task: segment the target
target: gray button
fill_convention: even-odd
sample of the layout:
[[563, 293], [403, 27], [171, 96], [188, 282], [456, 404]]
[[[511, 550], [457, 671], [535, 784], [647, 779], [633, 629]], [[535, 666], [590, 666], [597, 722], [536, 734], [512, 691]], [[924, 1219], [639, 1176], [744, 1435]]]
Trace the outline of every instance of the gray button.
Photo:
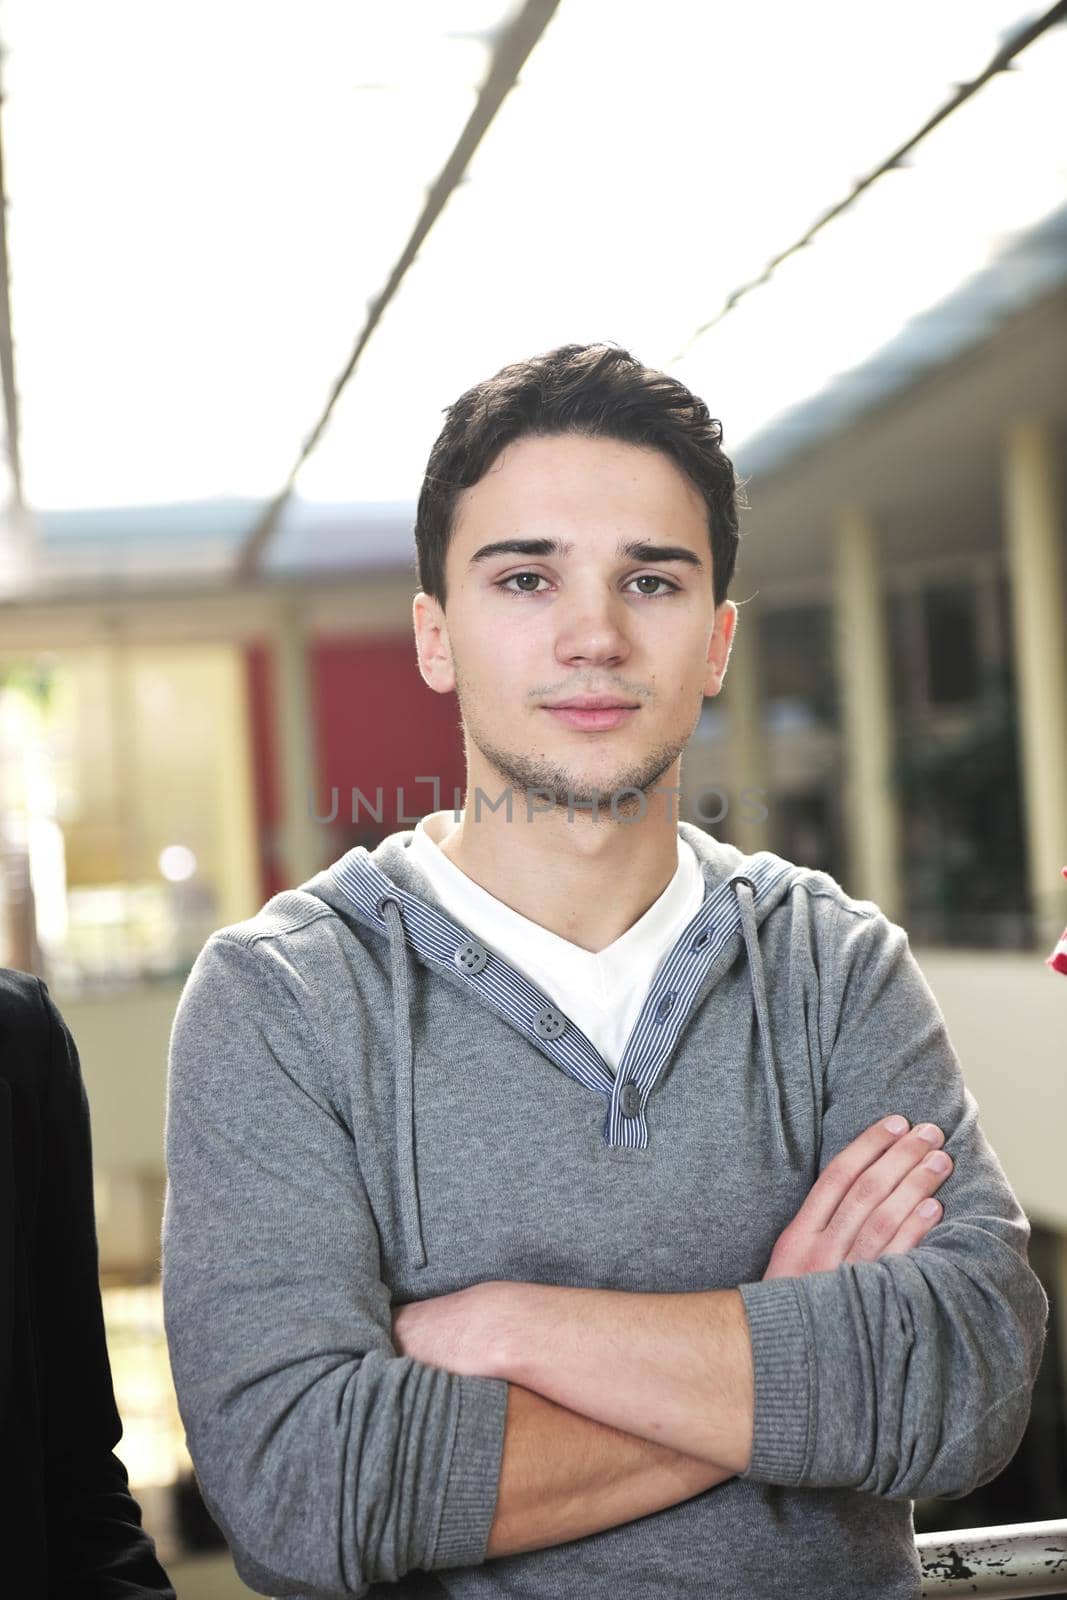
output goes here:
[[542, 1010], [537, 1017], [535, 1022], [536, 1030], [541, 1037], [547, 1039], [555, 1039], [563, 1032], [566, 1025], [566, 1018], [557, 1010], [550, 1006]]
[[641, 1104], [641, 1095], [639, 1087], [632, 1081], [628, 1081], [623, 1088], [620, 1100], [620, 1106], [623, 1114], [630, 1119], [639, 1115]]
[[473, 940], [469, 940], [455, 951], [453, 959], [458, 968], [466, 973], [476, 974], [482, 971], [488, 959], [488, 953], [485, 948]]

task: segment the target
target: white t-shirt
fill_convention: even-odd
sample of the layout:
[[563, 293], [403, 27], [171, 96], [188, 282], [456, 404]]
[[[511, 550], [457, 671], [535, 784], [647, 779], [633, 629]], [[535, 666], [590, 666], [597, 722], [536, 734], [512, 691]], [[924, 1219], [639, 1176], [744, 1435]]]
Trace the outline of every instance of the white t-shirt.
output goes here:
[[617, 1067], [627, 1041], [660, 966], [703, 901], [706, 886], [695, 851], [678, 835], [678, 869], [660, 896], [630, 928], [602, 952], [593, 953], [553, 933], [510, 908], [468, 877], [438, 846], [458, 824], [453, 810], [443, 810], [429, 814], [416, 825], [410, 847], [414, 863], [430, 880], [444, 908], [490, 950], [524, 973], [583, 1031], [614, 1071]]

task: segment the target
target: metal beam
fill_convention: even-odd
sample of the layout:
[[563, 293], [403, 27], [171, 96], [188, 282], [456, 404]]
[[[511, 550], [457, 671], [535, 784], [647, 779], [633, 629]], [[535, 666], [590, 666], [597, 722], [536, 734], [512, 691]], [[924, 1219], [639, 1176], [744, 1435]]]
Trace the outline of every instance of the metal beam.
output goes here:
[[915, 1541], [922, 1569], [922, 1596], [979, 1595], [989, 1600], [1015, 1600], [1043, 1595], [1062, 1594], [1067, 1586], [1067, 1520], [1051, 1520], [917, 1535]]
[[311, 626], [323, 632], [357, 632], [384, 628], [411, 639], [411, 601], [415, 588], [410, 573], [403, 571], [306, 576], [289, 575], [268, 581], [252, 579], [245, 582], [169, 581], [110, 592], [102, 585], [4, 602], [0, 597], [0, 671], [6, 661], [21, 661], [39, 651], [72, 649], [102, 643], [111, 624], [120, 620], [129, 640], [138, 644], [246, 641], [271, 637], [279, 604], [291, 599], [302, 604]]
[[910, 165], [909, 154], [929, 133], [970, 98], [997, 73], [1016, 70], [1012, 65], [1014, 58], [1050, 28], [1067, 23], [1067, 0], [1058, 0], [1047, 12], [1020, 28], [998, 49], [980, 74], [972, 80], [956, 85], [952, 97], [929, 117], [920, 129], [862, 178], [857, 180], [848, 194], [821, 214], [800, 238], [772, 258], [758, 276], [742, 284], [729, 294], [718, 312], [699, 326], [671, 359], [671, 365], [681, 361], [703, 335], [728, 315], [744, 296], [770, 279], [775, 269], [789, 257], [807, 246], [821, 229], [852, 205], [861, 193], [888, 171]]
[[381, 294], [368, 303], [367, 318], [348, 363], [334, 385], [325, 409], [306, 441], [284, 485], [246, 537], [237, 555], [237, 572], [247, 576], [255, 570], [291, 494], [298, 471], [319, 442], [338, 398], [353, 374], [369, 339], [453, 190], [459, 185], [473, 154], [557, 8], [560, 0], [528, 0], [503, 30], [493, 52], [490, 68], [474, 109], [442, 171], [430, 190], [418, 221]]

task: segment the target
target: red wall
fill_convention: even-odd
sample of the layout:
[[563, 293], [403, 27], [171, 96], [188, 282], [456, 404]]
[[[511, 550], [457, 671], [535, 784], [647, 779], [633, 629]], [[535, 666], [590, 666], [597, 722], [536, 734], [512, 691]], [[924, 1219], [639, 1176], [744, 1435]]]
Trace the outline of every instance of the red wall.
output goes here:
[[[435, 807], [433, 785], [414, 781], [420, 776], [439, 777], [439, 809], [451, 809], [456, 788], [462, 805], [465, 767], [457, 697], [433, 693], [420, 677], [412, 638], [390, 635], [317, 638], [310, 649], [309, 676], [315, 716], [316, 814], [326, 818], [334, 808], [333, 789], [337, 789], [335, 821], [324, 825], [330, 844], [321, 865], [326, 865], [357, 843], [372, 845], [390, 832], [414, 827], [416, 818]], [[254, 644], [246, 652], [263, 899], [288, 886], [280, 848], [281, 792], [275, 724], [273, 666], [269, 645]], [[361, 789], [364, 796], [353, 824], [352, 789]], [[372, 814], [379, 809], [379, 787], [382, 822]]]

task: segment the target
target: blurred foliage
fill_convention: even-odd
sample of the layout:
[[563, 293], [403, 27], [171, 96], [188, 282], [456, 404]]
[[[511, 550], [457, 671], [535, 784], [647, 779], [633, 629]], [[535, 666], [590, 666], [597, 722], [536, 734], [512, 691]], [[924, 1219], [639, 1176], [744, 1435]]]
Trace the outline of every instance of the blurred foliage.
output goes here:
[[56, 669], [53, 663], [43, 659], [35, 660], [6, 665], [0, 662], [0, 690], [9, 689], [20, 691], [43, 712], [51, 708], [57, 677]]

